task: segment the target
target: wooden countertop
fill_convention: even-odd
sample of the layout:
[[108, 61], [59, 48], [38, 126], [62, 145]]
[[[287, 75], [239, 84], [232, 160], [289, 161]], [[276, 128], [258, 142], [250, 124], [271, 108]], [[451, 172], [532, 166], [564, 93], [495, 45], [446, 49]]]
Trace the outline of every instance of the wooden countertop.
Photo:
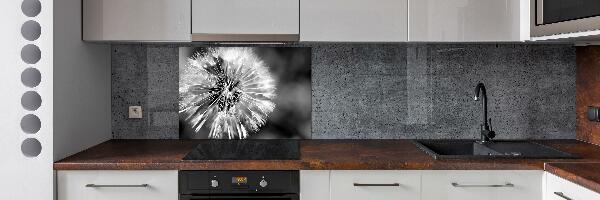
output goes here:
[[582, 163], [566, 162], [564, 163], [547, 163], [545, 166], [545, 170], [560, 177], [582, 186], [587, 188], [593, 191], [600, 193], [600, 173], [597, 172], [600, 167], [600, 162], [588, 163]]
[[199, 142], [194, 140], [110, 140], [96, 146], [54, 163], [54, 170], [397, 170], [402, 169], [427, 170], [544, 170], [544, 163], [553, 162], [600, 162], [600, 147], [576, 140], [545, 140], [537, 142], [571, 153], [582, 158], [574, 160], [570, 159], [554, 159], [550, 160], [530, 159], [466, 159], [436, 160], [419, 149], [409, 140], [304, 140], [300, 142], [300, 160], [223, 160], [185, 161], [181, 159]]

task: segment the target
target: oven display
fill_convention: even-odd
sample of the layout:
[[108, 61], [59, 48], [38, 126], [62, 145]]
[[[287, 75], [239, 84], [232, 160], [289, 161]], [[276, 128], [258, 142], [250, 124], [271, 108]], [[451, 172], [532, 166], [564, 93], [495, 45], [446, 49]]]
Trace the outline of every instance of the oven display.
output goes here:
[[247, 177], [237, 176], [236, 177], [232, 177], [232, 184], [239, 185], [247, 185], [248, 179]]

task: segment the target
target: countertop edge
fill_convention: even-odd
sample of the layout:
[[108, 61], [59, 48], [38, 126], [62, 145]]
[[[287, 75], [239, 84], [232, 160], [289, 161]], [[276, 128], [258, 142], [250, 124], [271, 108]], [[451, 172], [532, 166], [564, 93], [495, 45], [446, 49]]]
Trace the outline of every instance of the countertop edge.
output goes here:
[[[552, 162], [548, 163], [545, 163], [544, 170], [545, 171], [552, 174], [571, 182], [586, 188], [595, 192], [600, 193], [600, 182], [588, 179], [578, 174], [570, 171], [554, 165], [557, 164], [564, 164], [566, 163], [558, 162]], [[591, 164], [589, 163], [567, 163], [570, 164], [575, 164], [573, 165], [582, 164]], [[600, 163], [594, 163], [592, 164], [596, 164], [600, 167]]]

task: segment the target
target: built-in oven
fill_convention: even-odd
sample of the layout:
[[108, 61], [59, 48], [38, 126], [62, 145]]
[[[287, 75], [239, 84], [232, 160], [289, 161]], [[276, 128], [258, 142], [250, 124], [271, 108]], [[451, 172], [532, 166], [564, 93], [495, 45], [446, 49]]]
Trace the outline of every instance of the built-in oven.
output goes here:
[[276, 200], [299, 200], [299, 171], [179, 171], [179, 200], [206, 200], [210, 199], [223, 200], [239, 200], [250, 199], [257, 200], [261, 199]]
[[531, 34], [533, 37], [537, 37], [571, 33], [582, 32], [596, 30], [600, 29], [600, 0], [532, 0], [531, 19], [532, 24], [531, 29]]

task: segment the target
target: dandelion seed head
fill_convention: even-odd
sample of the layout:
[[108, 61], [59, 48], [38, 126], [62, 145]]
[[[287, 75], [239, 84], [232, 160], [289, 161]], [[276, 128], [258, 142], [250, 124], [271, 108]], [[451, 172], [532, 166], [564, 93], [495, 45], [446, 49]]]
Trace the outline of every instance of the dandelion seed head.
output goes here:
[[226, 138], [231, 139], [245, 139], [252, 133], [258, 132], [265, 124], [269, 115], [275, 108], [273, 100], [276, 96], [276, 90], [275, 81], [266, 64], [255, 54], [251, 48], [207, 48], [196, 53], [187, 59], [187, 64], [180, 67], [179, 95], [180, 94], [179, 112], [183, 117], [186, 123], [192, 127], [197, 134], [207, 129], [209, 138], [218, 139]]

